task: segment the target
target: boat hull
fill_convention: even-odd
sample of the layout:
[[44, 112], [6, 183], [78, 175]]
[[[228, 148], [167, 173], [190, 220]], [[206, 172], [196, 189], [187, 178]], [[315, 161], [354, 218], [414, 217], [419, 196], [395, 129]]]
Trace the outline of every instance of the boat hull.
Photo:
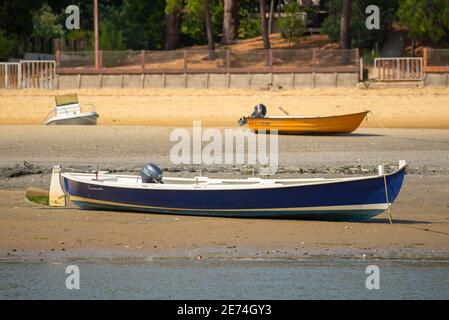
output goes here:
[[368, 111], [364, 112], [337, 116], [323, 117], [276, 117], [254, 118], [248, 118], [247, 121], [249, 128], [256, 131], [263, 130], [278, 130], [279, 133], [290, 134], [337, 134], [350, 133], [356, 130], [367, 115]]
[[94, 112], [90, 112], [88, 113], [82, 113], [78, 115], [70, 117], [54, 117], [48, 120], [45, 124], [48, 125], [97, 125], [98, 114]]
[[[104, 186], [82, 182], [63, 177], [64, 187], [71, 201], [81, 209], [130, 211], [186, 215], [257, 218], [279, 218], [329, 220], [366, 220], [383, 212], [396, 198], [401, 188], [406, 168], [389, 175], [374, 177], [364, 179], [302, 185], [232, 190], [169, 190]], [[385, 180], [387, 185], [388, 195], [388, 202], [385, 191]]]

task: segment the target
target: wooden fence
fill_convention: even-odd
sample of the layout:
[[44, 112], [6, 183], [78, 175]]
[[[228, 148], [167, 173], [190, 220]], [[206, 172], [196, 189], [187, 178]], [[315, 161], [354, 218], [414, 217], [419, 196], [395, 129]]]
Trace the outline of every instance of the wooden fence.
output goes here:
[[244, 50], [218, 49], [212, 52], [202, 49], [163, 51], [99, 51], [99, 68], [95, 68], [95, 55], [93, 51], [79, 52], [56, 52], [57, 74], [161, 74], [238, 73], [306, 73], [321, 72], [325, 73], [344, 72], [352, 73], [359, 72], [359, 49], [340, 50], [336, 49], [323, 50], [315, 49], [274, 49], [266, 50], [260, 49]]
[[443, 49], [423, 48], [423, 66], [424, 72], [431, 73], [449, 73], [449, 49]]

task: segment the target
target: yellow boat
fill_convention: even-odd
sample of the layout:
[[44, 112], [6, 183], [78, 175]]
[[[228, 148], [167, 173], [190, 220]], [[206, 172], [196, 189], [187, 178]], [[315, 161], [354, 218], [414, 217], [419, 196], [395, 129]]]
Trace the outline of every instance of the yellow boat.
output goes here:
[[278, 130], [279, 133], [292, 134], [335, 134], [350, 133], [357, 129], [369, 111], [365, 111], [357, 113], [332, 116], [319, 117], [317, 116], [267, 116], [260, 114], [256, 116], [245, 117], [240, 120], [241, 125], [247, 123], [250, 129], [257, 131], [262, 130]]

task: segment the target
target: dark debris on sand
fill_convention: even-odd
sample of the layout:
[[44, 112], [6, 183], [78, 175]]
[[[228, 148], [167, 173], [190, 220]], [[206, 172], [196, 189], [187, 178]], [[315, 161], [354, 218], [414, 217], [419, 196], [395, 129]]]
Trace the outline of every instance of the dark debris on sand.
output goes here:
[[44, 170], [42, 168], [38, 167], [33, 164], [26, 161], [24, 161], [22, 165], [18, 164], [12, 167], [0, 168], [0, 177], [3, 178], [14, 178], [23, 176], [27, 175], [40, 174], [44, 173]]

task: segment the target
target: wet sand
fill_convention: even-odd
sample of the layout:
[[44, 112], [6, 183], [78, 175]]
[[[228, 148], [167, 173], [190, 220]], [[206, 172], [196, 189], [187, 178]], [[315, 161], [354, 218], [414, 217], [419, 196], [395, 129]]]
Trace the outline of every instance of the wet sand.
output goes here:
[[24, 124], [43, 124], [47, 115], [54, 107], [54, 94], [78, 93], [80, 104], [93, 104], [100, 115], [99, 125], [191, 126], [192, 120], [200, 120], [204, 126], [236, 126], [239, 117], [250, 114], [257, 103], [264, 103], [268, 108], [268, 113], [272, 115], [285, 115], [279, 108], [280, 106], [292, 115], [317, 116], [334, 115], [371, 110], [367, 120], [361, 126], [381, 128], [386, 127], [407, 128], [449, 128], [449, 89], [426, 88], [390, 89], [300, 89], [279, 91], [231, 89], [216, 90], [182, 89], [87, 89], [63, 91], [45, 90], [13, 90], [0, 92], [0, 125], [11, 124], [17, 125]]
[[393, 225], [389, 224], [385, 213], [367, 222], [329, 222], [290, 220], [244, 219], [217, 218], [96, 211], [82, 211], [72, 206], [65, 208], [53, 208], [25, 202], [22, 190], [0, 190], [0, 239], [1, 245], [0, 254], [13, 256], [27, 253], [56, 254], [73, 256], [89, 254], [103, 256], [120, 254], [126, 256], [174, 257], [235, 258], [297, 258], [329, 256], [355, 258], [361, 258], [365, 255], [370, 258], [449, 259], [449, 211], [447, 201], [440, 198], [449, 193], [448, 176], [441, 178], [417, 176], [407, 176], [405, 185], [397, 201], [392, 207]]
[[24, 187], [29, 185], [48, 187], [49, 175], [45, 171], [54, 164], [61, 164], [67, 168], [114, 170], [136, 173], [144, 163], [152, 161], [164, 167], [167, 176], [204, 174], [210, 176], [237, 176], [246, 177], [252, 174], [248, 169], [229, 166], [172, 166], [169, 160], [169, 152], [173, 143], [169, 141], [170, 128], [111, 126], [85, 127], [0, 126], [0, 256], [31, 255], [35, 258], [51, 255], [78, 256], [137, 256], [154, 257], [293, 258], [322, 257], [428, 259], [449, 259], [449, 130], [397, 129], [360, 129], [352, 136], [279, 136], [280, 177], [327, 176], [340, 176], [375, 172], [379, 163], [397, 165], [397, 160], [404, 159], [409, 161], [410, 165], [403, 189], [392, 209], [394, 223], [390, 226], [385, 213], [368, 222], [327, 222], [292, 220], [235, 219], [91, 211], [82, 211], [73, 207], [53, 208], [29, 203], [24, 200]]
[[[0, 169], [10, 167], [26, 161], [46, 169], [51, 166], [59, 164], [70, 167], [78, 167], [103, 170], [133, 171], [137, 172], [145, 162], [153, 162], [167, 168], [172, 167], [180, 170], [187, 166], [173, 166], [169, 157], [171, 148], [179, 141], [170, 142], [170, 134], [175, 127], [118, 126], [0, 126]], [[279, 166], [285, 169], [313, 168], [321, 172], [321, 169], [342, 166], [355, 166], [360, 165], [377, 168], [378, 164], [397, 164], [398, 160], [403, 159], [408, 161], [413, 172], [428, 173], [436, 172], [449, 173], [449, 130], [429, 129], [374, 129], [362, 128], [349, 135], [307, 136], [282, 135], [278, 137]], [[231, 169], [223, 166], [203, 166], [204, 171], [213, 167], [224, 171]], [[202, 142], [204, 147], [208, 142]]]

